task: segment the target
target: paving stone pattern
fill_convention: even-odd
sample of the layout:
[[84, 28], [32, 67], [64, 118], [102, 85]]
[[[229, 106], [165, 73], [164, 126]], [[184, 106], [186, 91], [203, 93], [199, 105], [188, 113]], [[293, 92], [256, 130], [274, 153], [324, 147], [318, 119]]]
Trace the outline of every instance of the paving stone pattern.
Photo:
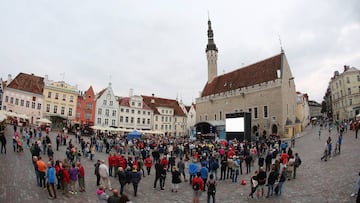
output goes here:
[[[278, 202], [285, 203], [289, 202], [300, 203], [347, 202], [355, 202], [356, 198], [350, 197], [360, 168], [360, 138], [355, 140], [355, 134], [352, 130], [344, 134], [341, 154], [332, 158], [326, 162], [320, 160], [324, 148], [325, 142], [330, 133], [323, 129], [320, 141], [318, 135], [318, 127], [309, 127], [297, 138], [294, 151], [299, 153], [303, 163], [297, 171], [297, 179], [285, 182], [283, 186], [283, 195], [276, 197], [253, 199], [248, 199], [250, 188], [249, 184], [244, 186], [240, 185], [240, 180], [245, 179], [248, 183], [251, 175], [240, 175], [237, 183], [232, 183], [230, 179], [223, 181], [218, 181], [216, 197], [217, 202], [224, 203], [255, 202]], [[47, 200], [48, 195], [47, 191], [37, 186], [29, 150], [25, 148], [24, 153], [19, 153], [13, 152], [12, 143], [13, 127], [8, 125], [6, 129], [7, 145], [7, 154], [0, 154], [0, 203], [55, 202], [69, 202], [74, 203], [97, 202], [96, 189], [96, 178], [94, 175], [94, 162], [83, 158], [81, 162], [85, 166], [86, 180], [86, 192], [72, 195], [68, 198], [63, 195], [58, 191], [58, 199], [54, 200]], [[141, 180], [137, 197], [133, 196], [132, 184], [126, 188], [125, 192], [134, 203], [184, 203], [192, 202], [193, 191], [188, 182], [182, 182], [177, 193], [171, 193], [171, 173], [168, 173], [165, 186], [166, 190], [153, 189], [154, 175], [154, 167], [150, 176], [147, 176]], [[65, 146], [61, 146], [59, 151], [55, 151], [55, 158], [63, 159], [65, 156]], [[104, 153], [96, 153], [95, 160], [99, 159], [103, 159], [107, 161], [107, 155]], [[111, 178], [112, 188], [119, 188], [119, 184], [116, 178]], [[333, 131], [330, 136], [331, 136], [335, 145], [337, 138], [337, 133]], [[199, 202], [206, 202], [207, 194], [203, 193]], [[56, 132], [51, 132], [50, 135], [55, 144]], [[74, 136], [70, 135], [74, 143], [75, 139]], [[44, 155], [44, 161], [48, 160], [46, 155]]]

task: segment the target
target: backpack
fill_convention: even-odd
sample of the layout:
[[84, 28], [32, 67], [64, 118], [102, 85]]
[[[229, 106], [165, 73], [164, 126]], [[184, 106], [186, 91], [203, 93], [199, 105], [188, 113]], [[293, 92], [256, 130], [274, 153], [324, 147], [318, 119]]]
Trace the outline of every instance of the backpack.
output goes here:
[[64, 176], [63, 171], [61, 168], [58, 173], [58, 178], [59, 180], [63, 180]]
[[209, 183], [208, 189], [208, 193], [211, 194], [215, 194], [216, 192], [215, 182], [210, 182], [212, 183]]
[[295, 161], [295, 166], [296, 168], [300, 166], [301, 164], [301, 160], [299, 156]]
[[196, 182], [193, 186], [193, 190], [198, 191], [200, 188], [200, 186], [198, 182]]

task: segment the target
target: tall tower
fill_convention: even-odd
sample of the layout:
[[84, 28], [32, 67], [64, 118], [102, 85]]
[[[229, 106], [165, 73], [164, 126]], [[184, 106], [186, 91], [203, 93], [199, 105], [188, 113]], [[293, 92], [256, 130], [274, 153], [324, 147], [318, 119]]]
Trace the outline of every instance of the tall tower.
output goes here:
[[208, 64], [208, 83], [210, 83], [216, 76], [217, 78], [217, 56], [218, 50], [215, 43], [214, 44], [214, 40], [213, 35], [214, 37], [213, 31], [211, 27], [211, 22], [209, 18], [208, 23], [208, 43], [206, 48], [206, 52]]

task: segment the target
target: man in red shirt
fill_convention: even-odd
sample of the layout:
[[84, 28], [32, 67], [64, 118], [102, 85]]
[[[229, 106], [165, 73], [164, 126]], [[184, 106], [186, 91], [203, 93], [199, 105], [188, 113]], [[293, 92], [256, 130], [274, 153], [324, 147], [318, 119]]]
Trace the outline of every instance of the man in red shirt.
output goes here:
[[113, 164], [113, 156], [110, 152], [108, 159], [109, 172], [109, 176], [112, 176]]
[[84, 168], [79, 161], [78, 163], [77, 161], [77, 166], [79, 171], [78, 180], [78, 181], [80, 192], [85, 192], [85, 172]]
[[289, 155], [285, 152], [284, 151], [281, 155], [281, 159], [283, 164], [286, 165], [288, 161]]
[[160, 162], [164, 169], [166, 170], [168, 166], [168, 161], [165, 155], [161, 160], [161, 162]]
[[114, 176], [117, 177], [118, 172], [118, 168], [120, 165], [119, 166], [120, 156], [121, 158], [120, 154], [114, 154], [113, 159], [112, 157], [113, 161], [113, 167], [115, 172]]
[[201, 177], [201, 173], [199, 172], [197, 172], [197, 176], [192, 180], [192, 185], [194, 193], [192, 194], [194, 194], [193, 199], [193, 203], [199, 203], [199, 199], [204, 188], [204, 183], [202, 178]]
[[145, 163], [144, 164], [147, 170], [148, 175], [150, 175], [151, 168], [153, 163], [151, 158], [149, 154], [145, 160]]

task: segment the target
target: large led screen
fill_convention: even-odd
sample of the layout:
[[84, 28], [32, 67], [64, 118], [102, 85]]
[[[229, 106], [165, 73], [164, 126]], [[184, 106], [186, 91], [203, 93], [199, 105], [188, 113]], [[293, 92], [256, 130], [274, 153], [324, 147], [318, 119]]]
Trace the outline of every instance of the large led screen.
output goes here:
[[245, 131], [244, 127], [245, 125], [244, 121], [244, 117], [238, 117], [236, 118], [226, 118], [225, 124], [225, 128], [226, 132], [243, 132]]

